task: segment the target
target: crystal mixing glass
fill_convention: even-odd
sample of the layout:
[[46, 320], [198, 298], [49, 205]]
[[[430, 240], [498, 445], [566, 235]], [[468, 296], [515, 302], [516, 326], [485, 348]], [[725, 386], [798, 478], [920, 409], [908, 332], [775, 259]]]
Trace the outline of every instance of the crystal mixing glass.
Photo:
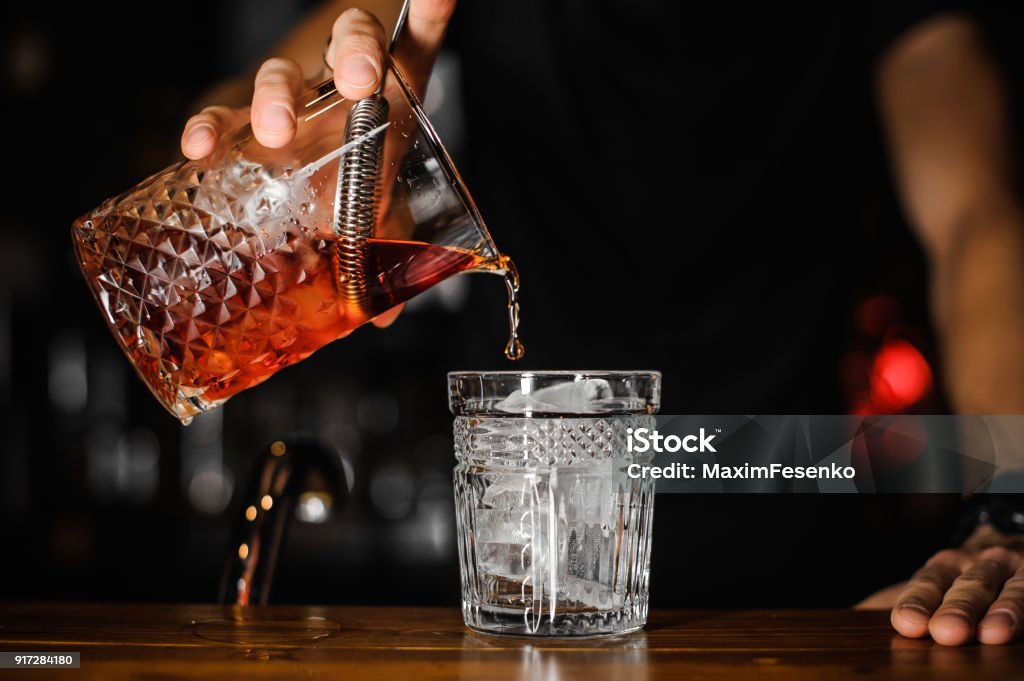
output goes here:
[[[170, 412], [187, 424], [195, 414], [217, 407], [233, 395], [259, 383], [385, 311], [459, 272], [487, 271], [505, 275], [509, 292], [511, 336], [506, 354], [514, 358], [522, 353], [515, 333], [517, 280], [513, 264], [497, 250], [470, 196], [404, 76], [390, 59], [381, 94], [389, 104], [384, 124], [354, 133], [345, 129], [353, 103], [339, 96], [329, 80], [300, 97], [296, 138], [283, 149], [267, 149], [254, 140], [249, 125], [223, 140], [210, 158], [173, 164], [75, 221], [72, 230], [75, 252], [88, 284], [112, 332], [144, 382]], [[346, 197], [339, 179], [339, 167], [376, 148], [377, 169]], [[345, 216], [338, 213], [352, 207], [353, 197], [373, 206], [356, 215], [365, 229], [359, 234], [344, 233]]]

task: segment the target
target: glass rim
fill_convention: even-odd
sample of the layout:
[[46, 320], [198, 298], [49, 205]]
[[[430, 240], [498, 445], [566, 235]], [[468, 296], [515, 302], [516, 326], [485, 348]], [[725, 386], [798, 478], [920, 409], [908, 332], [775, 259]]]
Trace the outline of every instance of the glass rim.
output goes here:
[[[496, 371], [454, 371], [447, 374], [450, 411], [457, 416], [513, 416], [529, 418], [599, 415], [621, 415], [652, 414], [659, 411], [662, 373], [655, 370], [559, 370], [535, 371], [500, 370]], [[541, 398], [535, 400], [532, 396], [565, 384], [581, 384], [589, 381], [603, 381], [606, 387], [604, 394], [583, 397], [583, 403], [569, 405]]]
[[525, 370], [521, 371], [511, 370], [469, 371], [463, 370], [447, 372], [447, 379], [482, 379], [493, 378], [497, 379], [514, 377], [529, 378], [544, 378], [549, 376], [554, 378], [577, 377], [584, 379], [594, 378], [603, 379], [615, 379], [645, 377], [661, 380], [662, 376], [661, 372], [657, 370]]

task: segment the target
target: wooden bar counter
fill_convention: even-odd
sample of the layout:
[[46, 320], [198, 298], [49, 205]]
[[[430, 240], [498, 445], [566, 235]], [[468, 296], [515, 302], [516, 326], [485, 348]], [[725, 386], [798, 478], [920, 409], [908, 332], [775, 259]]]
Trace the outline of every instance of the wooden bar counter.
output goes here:
[[838, 610], [716, 611], [653, 611], [645, 631], [623, 637], [573, 640], [534, 639], [481, 635], [464, 628], [457, 609], [275, 606], [240, 610], [214, 605], [34, 604], [0, 604], [0, 651], [81, 652], [81, 669], [0, 670], [0, 681], [10, 678], [43, 679], [201, 679], [205, 681], [249, 679], [411, 679], [464, 679], [617, 680], [766, 678], [793, 681], [805, 679], [1024, 679], [1024, 642], [1000, 647], [941, 648], [930, 642], [904, 639], [890, 629], [887, 613]]

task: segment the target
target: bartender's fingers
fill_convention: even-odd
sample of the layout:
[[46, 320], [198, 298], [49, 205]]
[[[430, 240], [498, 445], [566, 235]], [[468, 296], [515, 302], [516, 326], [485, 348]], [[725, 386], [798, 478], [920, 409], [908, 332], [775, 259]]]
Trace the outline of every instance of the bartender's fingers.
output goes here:
[[278, 148], [287, 144], [293, 139], [296, 127], [295, 104], [296, 98], [303, 85], [303, 76], [301, 67], [294, 60], [283, 58], [272, 58], [262, 64], [255, 78], [251, 116], [254, 135], [259, 143], [269, 148]]
[[373, 324], [379, 328], [386, 328], [392, 324], [400, 315], [404, 307], [404, 302], [390, 309], [372, 319]]
[[[332, 30], [332, 38], [325, 55], [327, 63], [333, 68], [336, 87], [343, 96], [354, 99], [360, 99], [374, 92], [384, 71], [384, 56], [389, 40], [384, 28], [374, 15], [359, 9], [350, 9], [339, 16]], [[397, 46], [396, 57], [410, 79], [418, 95], [422, 96], [424, 88], [456, 4], [455, 0], [412, 0], [404, 29]]]
[[978, 639], [981, 643], [998, 645], [1007, 643], [1024, 634], [1024, 564], [1022, 564], [1011, 578], [1007, 581], [1000, 594], [979, 624], [978, 631]]
[[973, 640], [979, 622], [1014, 571], [1014, 554], [1000, 546], [983, 551], [978, 557], [978, 561], [955, 580], [943, 599], [941, 607], [936, 611], [929, 624], [929, 630], [934, 641], [943, 645], [962, 645]]
[[963, 552], [947, 550], [938, 553], [929, 560], [926, 565], [916, 572], [898, 597], [891, 614], [892, 625], [900, 634], [912, 638], [921, 638], [929, 633], [929, 620], [941, 603], [944, 595], [960, 574], [965, 558]]
[[327, 62], [333, 69], [335, 85], [342, 96], [351, 99], [362, 99], [373, 93], [377, 88], [384, 70], [385, 30], [376, 16], [362, 9], [352, 8], [342, 13], [335, 22], [332, 29], [332, 37], [325, 56]]
[[241, 126], [249, 119], [249, 108], [237, 109], [232, 109], [222, 106], [212, 106], [204, 109], [192, 117], [186, 122], [181, 139], [181, 150], [186, 157], [193, 160], [206, 157], [213, 151], [219, 138], [223, 134]]
[[450, 20], [456, 5], [456, 0], [411, 0], [405, 31], [398, 43], [395, 57], [410, 79], [417, 94], [422, 97], [433, 65], [441, 46]]

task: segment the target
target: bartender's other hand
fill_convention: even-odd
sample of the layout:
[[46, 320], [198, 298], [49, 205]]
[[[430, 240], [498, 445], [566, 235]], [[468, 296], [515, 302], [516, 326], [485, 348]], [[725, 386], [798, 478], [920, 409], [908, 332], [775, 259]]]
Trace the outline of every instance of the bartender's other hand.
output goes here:
[[959, 549], [944, 550], [934, 555], [909, 581], [878, 592], [858, 605], [862, 609], [891, 609], [891, 624], [903, 636], [919, 638], [929, 635], [939, 644], [953, 646], [963, 645], [975, 640], [983, 644], [1004, 644], [1019, 638], [1024, 632], [1024, 538], [1002, 534], [989, 525], [981, 525]]
[[[273, 58], [262, 64], [255, 78], [251, 107], [236, 109], [214, 106], [205, 109], [187, 121], [181, 139], [182, 153], [190, 159], [201, 159], [212, 153], [221, 135], [237, 128], [250, 119], [257, 142], [267, 147], [278, 148], [289, 143], [294, 136], [296, 125], [296, 99], [305, 83], [301, 67], [293, 59]], [[337, 90], [346, 98], [360, 99], [374, 93], [383, 74], [387, 40], [384, 27], [374, 15], [361, 9], [348, 9], [335, 20], [325, 58], [332, 69]], [[418, 94], [422, 93], [455, 6], [455, 0], [412, 0], [403, 35], [395, 57], [402, 65]]]

